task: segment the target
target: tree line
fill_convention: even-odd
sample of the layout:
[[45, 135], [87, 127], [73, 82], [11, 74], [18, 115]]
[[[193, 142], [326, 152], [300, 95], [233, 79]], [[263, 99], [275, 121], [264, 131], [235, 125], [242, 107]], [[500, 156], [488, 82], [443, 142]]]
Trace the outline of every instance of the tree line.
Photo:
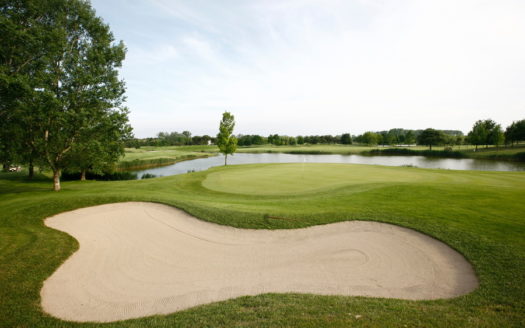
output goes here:
[[108, 26], [95, 13], [88, 1], [78, 0], [3, 0], [0, 5], [0, 159], [5, 170], [14, 163], [26, 164], [29, 169], [29, 178], [33, 175], [34, 166], [47, 167], [53, 171], [54, 190], [60, 190], [60, 175], [64, 169], [78, 170], [84, 177], [87, 170], [99, 171], [109, 169], [124, 152], [124, 141], [132, 136], [132, 130], [128, 122], [128, 109], [123, 106], [125, 89], [124, 82], [118, 78], [118, 70], [125, 57], [126, 50], [123, 42], [116, 42]]
[[[386, 146], [401, 145], [425, 145], [430, 147], [435, 146], [458, 146], [467, 144], [476, 146], [501, 145], [513, 145], [521, 141], [525, 141], [525, 120], [515, 121], [503, 131], [500, 125], [490, 119], [477, 121], [467, 135], [458, 130], [437, 130], [432, 128], [416, 130], [396, 128], [385, 131], [368, 131], [360, 135], [353, 135], [346, 133], [339, 135], [326, 135], [292, 136], [273, 134], [266, 137], [259, 135], [236, 135], [238, 146], [249, 146], [270, 144], [278, 146], [287, 145], [320, 144], [357, 144], [373, 146], [380, 145]], [[216, 143], [216, 138], [208, 136], [192, 136], [188, 130], [181, 133], [175, 132], [170, 133], [164, 132], [159, 133], [156, 138], [133, 139], [127, 143], [127, 147], [154, 146], [206, 145]]]

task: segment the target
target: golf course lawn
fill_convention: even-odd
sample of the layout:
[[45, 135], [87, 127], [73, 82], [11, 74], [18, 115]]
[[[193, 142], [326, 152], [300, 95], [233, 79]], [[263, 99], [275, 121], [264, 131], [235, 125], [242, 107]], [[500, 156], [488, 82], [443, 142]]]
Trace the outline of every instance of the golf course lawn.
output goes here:
[[[432, 170], [415, 168], [338, 164], [257, 164], [251, 165], [219, 167], [205, 171], [154, 179], [111, 182], [64, 182], [60, 192], [51, 192], [51, 181], [43, 177], [28, 183], [22, 174], [0, 174], [0, 327], [287, 327], [525, 327], [525, 172], [497, 172]], [[201, 306], [164, 316], [155, 316], [107, 324], [63, 322], [40, 311], [40, 290], [44, 281], [79, 247], [77, 241], [67, 234], [45, 227], [42, 220], [52, 215], [77, 208], [124, 201], [148, 201], [173, 205], [201, 219], [235, 227], [272, 229], [297, 228], [348, 220], [369, 220], [391, 223], [417, 230], [443, 241], [464, 255], [472, 264], [480, 281], [480, 287], [470, 294], [452, 299], [428, 301], [410, 301], [393, 299], [293, 294], [269, 294], [239, 298]]]

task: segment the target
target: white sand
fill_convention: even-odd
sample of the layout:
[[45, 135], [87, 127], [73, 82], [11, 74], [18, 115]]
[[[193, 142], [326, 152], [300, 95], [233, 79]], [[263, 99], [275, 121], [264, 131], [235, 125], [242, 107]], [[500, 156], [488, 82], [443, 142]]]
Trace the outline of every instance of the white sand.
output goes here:
[[344, 222], [301, 229], [272, 231], [264, 230], [237, 229], [204, 222], [172, 207], [150, 203], [119, 203], [81, 209], [57, 215], [44, 220], [47, 226], [66, 232], [79, 240], [80, 248], [45, 281], [41, 292], [43, 309], [49, 314], [65, 320], [106, 322], [158, 314], [166, 314], [198, 305], [242, 296], [274, 292], [293, 292], [332, 295], [357, 295], [417, 300], [447, 298], [469, 293], [479, 285], [471, 266], [461, 255], [443, 243], [420, 233], [393, 225], [370, 222]]

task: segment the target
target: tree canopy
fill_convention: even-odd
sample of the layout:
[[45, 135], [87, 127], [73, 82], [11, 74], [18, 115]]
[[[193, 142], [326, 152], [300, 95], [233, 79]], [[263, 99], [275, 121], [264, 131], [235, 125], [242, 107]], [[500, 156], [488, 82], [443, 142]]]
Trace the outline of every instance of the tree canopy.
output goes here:
[[508, 126], [504, 134], [506, 143], [513, 144], [520, 141], [525, 141], [525, 119], [523, 120], [513, 122], [510, 126]]
[[476, 146], [476, 150], [479, 145], [484, 145], [488, 148], [488, 145], [498, 145], [502, 144], [504, 140], [504, 136], [500, 125], [490, 119], [485, 120], [480, 120], [476, 121], [471, 131], [468, 133], [467, 138], [470, 143]]
[[[0, 30], [2, 37], [2, 46], [0, 52], [0, 93], [1, 97], [0, 114], [6, 120], [1, 120], [9, 132], [1, 138], [3, 162], [9, 161], [10, 148], [17, 148], [25, 155], [19, 160], [32, 162], [35, 157], [54, 171], [54, 190], [60, 190], [60, 173], [68, 165], [75, 162], [73, 154], [86, 156], [88, 149], [95, 149], [96, 140], [101, 145], [120, 143], [130, 134], [131, 129], [127, 123], [127, 109], [122, 106], [125, 91], [124, 82], [118, 79], [118, 70], [125, 56], [125, 48], [122, 42], [116, 43], [107, 25], [98, 18], [88, 2], [80, 0], [28, 1], [7, 0], [2, 2], [0, 9]], [[101, 126], [107, 126], [106, 133], [101, 133]], [[3, 38], [10, 41], [4, 45]]]

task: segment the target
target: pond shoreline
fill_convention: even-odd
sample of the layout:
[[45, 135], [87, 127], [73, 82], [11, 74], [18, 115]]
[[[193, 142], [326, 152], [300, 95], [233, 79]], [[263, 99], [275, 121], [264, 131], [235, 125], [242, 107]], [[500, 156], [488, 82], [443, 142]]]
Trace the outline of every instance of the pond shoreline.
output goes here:
[[139, 160], [127, 161], [119, 162], [116, 169], [117, 172], [125, 172], [138, 171], [148, 169], [161, 167], [173, 165], [180, 162], [193, 160], [198, 159], [207, 158], [213, 155], [189, 155], [178, 158], [163, 158], [151, 159]]
[[[396, 167], [414, 167], [430, 169], [457, 170], [500, 171], [516, 172], [525, 171], [525, 163], [516, 162], [466, 158], [446, 158], [428, 157], [416, 155], [374, 155], [348, 154], [344, 155], [340, 154], [297, 154], [277, 153], [237, 153], [233, 156], [228, 156], [228, 165], [284, 163], [329, 163], [374, 165], [378, 165]], [[166, 166], [134, 171], [138, 176], [139, 180], [142, 176], [153, 177], [168, 176], [206, 170], [212, 167], [220, 166], [224, 165], [224, 156], [205, 156], [204, 158], [182, 161], [175, 164]]]
[[269, 149], [260, 150], [248, 148], [244, 148], [240, 153], [260, 154], [269, 153], [276, 153], [298, 155], [347, 155], [376, 156], [422, 156], [430, 158], [470, 159], [481, 160], [516, 162], [525, 162], [525, 151], [513, 154], [499, 154], [483, 155], [483, 150], [476, 153], [472, 151], [472, 154], [458, 150], [445, 151], [443, 150], [415, 150], [404, 148], [385, 148], [381, 149], [365, 150], [358, 152], [339, 152], [319, 150], [289, 150]]

